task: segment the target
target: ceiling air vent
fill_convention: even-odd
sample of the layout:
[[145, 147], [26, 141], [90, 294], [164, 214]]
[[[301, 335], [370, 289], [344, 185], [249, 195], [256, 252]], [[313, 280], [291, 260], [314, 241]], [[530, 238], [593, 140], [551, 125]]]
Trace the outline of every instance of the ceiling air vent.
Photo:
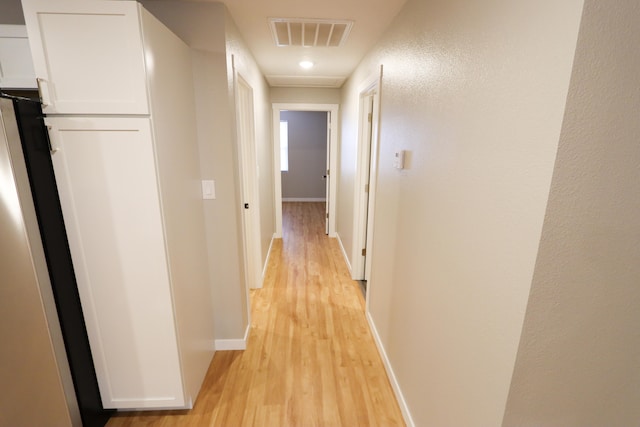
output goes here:
[[289, 46], [320, 47], [339, 47], [345, 42], [353, 25], [353, 21], [347, 20], [305, 19], [277, 18], [269, 18], [269, 23], [276, 45], [280, 47]]

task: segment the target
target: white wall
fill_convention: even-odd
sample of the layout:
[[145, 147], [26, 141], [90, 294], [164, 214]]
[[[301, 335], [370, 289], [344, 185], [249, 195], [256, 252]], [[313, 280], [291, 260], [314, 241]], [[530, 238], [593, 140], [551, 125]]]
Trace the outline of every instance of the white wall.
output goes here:
[[17, 25], [24, 25], [24, 17], [22, 11], [21, 0], [2, 0], [0, 3], [0, 24]]
[[288, 171], [282, 172], [282, 198], [322, 199], [326, 198], [326, 180], [322, 178], [326, 174], [327, 166], [327, 113], [312, 111], [282, 111], [279, 119], [288, 121]]
[[220, 3], [213, 3], [153, 0], [143, 2], [144, 6], [188, 44], [192, 48], [197, 114], [201, 172], [203, 179], [213, 179], [216, 183], [216, 199], [205, 201], [209, 264], [213, 282], [212, 297], [214, 301], [216, 340], [240, 339], [244, 336], [249, 320], [249, 311], [243, 266], [242, 235], [240, 216], [240, 189], [237, 156], [235, 118], [235, 107], [232, 88], [231, 54], [235, 55], [245, 76], [254, 87], [256, 115], [256, 126], [260, 171], [261, 228], [262, 232], [261, 243], [263, 259], [267, 254], [268, 245], [275, 229], [273, 207], [270, 126], [268, 90], [249, 52], [244, 46], [224, 5]]
[[240, 227], [236, 206], [239, 202], [236, 185], [230, 185], [236, 179], [236, 166], [231, 127], [227, 124], [232, 120], [233, 112], [229, 110], [228, 104], [219, 101], [227, 98], [226, 69], [226, 55], [222, 53], [213, 53], [193, 50], [194, 75], [197, 87], [196, 96], [202, 179], [214, 179], [216, 184], [216, 200], [205, 200], [205, 213], [207, 217], [207, 234], [209, 245], [209, 264], [214, 283], [213, 291], [216, 317], [216, 339], [236, 339], [242, 337], [246, 324], [247, 308], [245, 304], [243, 264]]
[[289, 88], [273, 87], [270, 91], [271, 95], [270, 96], [272, 103], [293, 103], [316, 104], [339, 104], [341, 95], [340, 89], [324, 88]]
[[224, 7], [218, 4], [166, 1], [144, 1], [144, 6], [191, 47], [194, 70], [194, 84], [201, 172], [203, 179], [214, 179], [216, 183], [216, 200], [205, 201], [205, 215], [208, 251], [208, 260], [212, 282], [212, 296], [214, 307], [214, 322], [216, 339], [236, 339], [243, 337], [247, 312], [244, 301], [244, 282], [241, 251], [239, 224], [234, 207], [238, 202], [236, 194], [238, 184], [235, 180], [236, 165], [229, 121], [232, 113], [228, 110], [226, 84], [226, 66], [224, 24]]
[[224, 9], [220, 4], [213, 5], [199, 2], [168, 0], [141, 0], [142, 5], [161, 21], [193, 49], [209, 52], [225, 53], [224, 31], [225, 20]]
[[627, 426], [637, 424], [640, 417], [640, 224], [640, 154], [638, 113], [640, 109], [640, 52], [633, 41], [640, 40], [640, 6], [636, 0], [625, 0], [606, 4], [593, 0], [586, 0], [580, 31], [568, 100], [538, 257], [520, 347], [503, 426]]
[[[369, 65], [361, 65], [343, 87], [341, 102], [340, 135], [337, 176], [333, 178], [337, 179], [336, 216], [336, 233], [348, 257], [353, 254], [354, 238], [354, 192], [358, 145], [358, 129], [359, 87], [361, 80], [367, 78]], [[349, 266], [353, 263], [353, 259], [348, 259]]]
[[[370, 313], [417, 426], [496, 426], [502, 421], [537, 253], [563, 115], [583, 0], [523, 2], [496, 0], [481, 3], [470, 0], [408, 1], [378, 45], [365, 58], [343, 89], [342, 149], [338, 231], [349, 254], [352, 246], [353, 179], [357, 136], [358, 85], [382, 63], [384, 67], [381, 97], [380, 149], [372, 275], [370, 282]], [[393, 152], [399, 149], [409, 150], [407, 169], [401, 172], [392, 169]]]

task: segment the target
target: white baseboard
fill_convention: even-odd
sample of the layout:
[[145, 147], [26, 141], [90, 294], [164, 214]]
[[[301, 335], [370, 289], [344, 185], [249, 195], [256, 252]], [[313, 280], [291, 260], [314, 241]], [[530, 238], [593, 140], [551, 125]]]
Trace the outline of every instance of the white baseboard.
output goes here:
[[242, 339], [216, 339], [215, 342], [215, 347], [216, 351], [237, 350], [246, 350], [246, 341]]
[[246, 350], [249, 331], [250, 331], [250, 325], [248, 325], [243, 339], [220, 339], [215, 340], [215, 351], [238, 350]]
[[347, 253], [344, 247], [341, 239], [339, 233], [336, 232], [335, 236], [337, 239], [343, 255], [346, 264], [349, 272], [350, 276], [352, 275], [352, 269], [351, 264], [347, 255]]
[[282, 198], [282, 202], [326, 202], [326, 198]]
[[377, 347], [379, 353], [382, 359], [389, 380], [397, 400], [406, 425], [409, 427], [415, 427], [415, 424], [413, 420], [408, 407], [396, 378], [385, 350], [370, 313], [368, 311], [366, 315], [370, 329]]

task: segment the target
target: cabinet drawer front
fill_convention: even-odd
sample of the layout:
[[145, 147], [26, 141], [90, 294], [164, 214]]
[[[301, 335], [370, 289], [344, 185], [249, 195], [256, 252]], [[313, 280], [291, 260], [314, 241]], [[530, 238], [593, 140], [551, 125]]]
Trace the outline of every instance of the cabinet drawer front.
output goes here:
[[155, 408], [184, 406], [184, 398], [159, 197], [149, 119], [65, 118], [46, 118], [56, 150], [52, 157], [84, 314], [104, 406], [108, 408]]
[[40, 80], [45, 113], [72, 114], [148, 114], [148, 107], [144, 52], [139, 20], [139, 7], [136, 2], [122, 1], [24, 0], [24, 10], [36, 75]]

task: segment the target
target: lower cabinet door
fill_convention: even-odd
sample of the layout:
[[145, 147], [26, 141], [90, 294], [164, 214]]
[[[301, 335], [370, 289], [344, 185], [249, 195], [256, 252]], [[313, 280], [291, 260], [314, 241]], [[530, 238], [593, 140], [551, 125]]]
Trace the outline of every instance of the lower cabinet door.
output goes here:
[[150, 121], [146, 118], [66, 118], [45, 118], [49, 129], [52, 148], [52, 157], [77, 281], [104, 408], [180, 408], [185, 404], [166, 251]]

